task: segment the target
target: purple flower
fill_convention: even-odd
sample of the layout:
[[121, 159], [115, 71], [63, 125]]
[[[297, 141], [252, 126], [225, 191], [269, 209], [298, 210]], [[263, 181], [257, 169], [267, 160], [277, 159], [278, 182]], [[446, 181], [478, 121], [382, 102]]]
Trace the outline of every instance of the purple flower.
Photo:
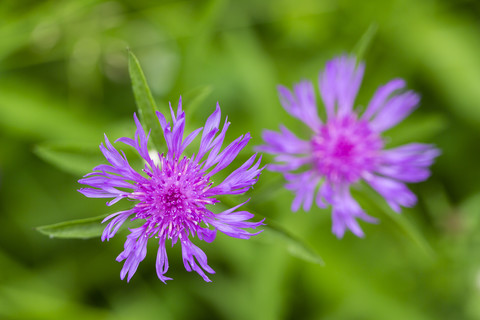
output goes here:
[[202, 128], [197, 129], [184, 138], [185, 114], [182, 110], [180, 99], [176, 115], [170, 106], [173, 123], [168, 123], [163, 114], [157, 111], [157, 116], [163, 131], [168, 151], [166, 155], [157, 153], [159, 161], [150, 153], [147, 147], [148, 139], [136, 115], [134, 117], [137, 129], [135, 135], [135, 139], [121, 138], [117, 140], [135, 148], [145, 162], [143, 173], [136, 172], [130, 165], [123, 151], [118, 152], [105, 135], [105, 145], [101, 143], [100, 148], [110, 165], [101, 164], [78, 182], [92, 187], [78, 190], [86, 196], [96, 198], [113, 198], [107, 205], [111, 205], [124, 198], [137, 202], [131, 209], [115, 213], [105, 218], [103, 222], [110, 220], [102, 235], [102, 241], [111, 239], [126, 220], [132, 216], [131, 220], [144, 219], [143, 225], [137, 228], [131, 229], [124, 246], [124, 250], [117, 258], [118, 262], [126, 260], [120, 274], [122, 281], [128, 273], [127, 282], [133, 276], [139, 264], [146, 257], [147, 241], [151, 238], [158, 238], [159, 246], [156, 262], [156, 269], [159, 279], [164, 282], [172, 279], [165, 276], [169, 266], [165, 247], [167, 239], [171, 240], [173, 246], [178, 240], [181, 244], [183, 261], [187, 271], [195, 271], [202, 276], [205, 281], [210, 281], [204, 271], [213, 274], [214, 270], [208, 265], [206, 254], [189, 239], [197, 234], [200, 240], [211, 242], [215, 239], [217, 230], [229, 236], [243, 239], [247, 239], [259, 233], [248, 233], [244, 228], [255, 228], [263, 224], [263, 220], [259, 222], [246, 222], [254, 215], [246, 211], [237, 211], [244, 203], [215, 215], [207, 206], [220, 202], [214, 196], [230, 194], [243, 194], [255, 184], [263, 168], [259, 168], [261, 157], [255, 162], [256, 154], [252, 156], [217, 185], [213, 185], [212, 176], [229, 165], [250, 140], [248, 133], [239, 137], [220, 152], [226, 132], [230, 124], [226, 119], [220, 132], [221, 111], [218, 103], [215, 111], [207, 120], [203, 130], [198, 153], [190, 157], [182, 156], [183, 151], [195, 138], [201, 132]]
[[332, 231], [338, 238], [342, 238], [347, 228], [358, 236], [363, 238], [364, 234], [356, 219], [358, 218], [374, 224], [376, 219], [366, 214], [350, 194], [350, 186], [363, 179], [384, 198], [393, 210], [400, 212], [402, 207], [413, 207], [416, 202], [416, 196], [406, 187], [405, 182], [419, 182], [427, 179], [430, 174], [429, 167], [440, 152], [431, 145], [414, 143], [391, 149], [385, 149], [385, 143], [380, 134], [399, 123], [413, 111], [419, 102], [419, 96], [412, 91], [401, 91], [405, 86], [403, 79], [395, 79], [378, 88], [363, 114], [354, 110], [354, 101], [362, 80], [364, 69], [363, 62], [356, 66], [355, 58], [343, 56], [327, 62], [324, 72], [319, 75], [319, 88], [326, 112], [327, 119], [324, 124], [318, 115], [313, 84], [305, 80], [295, 85], [292, 92], [283, 86], [279, 86], [279, 93], [282, 106], [291, 115], [300, 120], [309, 127], [310, 137], [308, 141], [299, 138], [282, 125], [279, 132], [265, 130], [263, 134], [265, 144], [256, 148], [260, 151], [274, 154], [276, 163], [268, 166], [269, 170], [282, 172], [287, 181], [286, 188], [293, 191], [296, 195], [291, 208], [296, 212], [303, 204], [303, 209], [309, 211], [314, 200], [321, 209], [332, 205]]

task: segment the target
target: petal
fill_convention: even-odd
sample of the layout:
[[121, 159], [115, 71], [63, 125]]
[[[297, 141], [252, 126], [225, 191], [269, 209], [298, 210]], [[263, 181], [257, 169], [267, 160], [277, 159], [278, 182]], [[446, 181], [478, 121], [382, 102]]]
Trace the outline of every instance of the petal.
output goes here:
[[[206, 122], [204, 128], [201, 140], [199, 151], [196, 158], [197, 162], [213, 147], [212, 141], [219, 130], [219, 126], [221, 118], [221, 110], [218, 102], [217, 101], [216, 109], [209, 117]], [[224, 137], [224, 134], [230, 123], [226, 120], [222, 131]], [[222, 140], [223, 143], [223, 137]]]
[[182, 254], [184, 265], [187, 271], [191, 272], [192, 270], [197, 272], [207, 283], [212, 281], [205, 275], [204, 270], [213, 275], [215, 272], [207, 263], [207, 258], [205, 254], [201, 249], [196, 246], [187, 238], [185, 239], [181, 239]]
[[101, 237], [102, 241], [108, 240], [112, 238], [120, 228], [123, 224], [129, 217], [130, 216], [135, 213], [133, 209], [130, 210], [122, 211], [121, 211], [108, 216], [101, 222], [103, 223], [111, 219], [113, 220], [108, 223], [108, 224], [104, 230]]
[[311, 147], [310, 142], [300, 139], [293, 133], [284, 126], [280, 126], [280, 132], [278, 132], [267, 130], [263, 130], [262, 137], [266, 144], [267, 145], [263, 145], [255, 147], [256, 151], [265, 152], [272, 154], [288, 153], [289, 154], [306, 154], [311, 152]]
[[292, 203], [291, 210], [295, 212], [299, 209], [303, 202], [303, 208], [305, 211], [309, 211], [313, 202], [315, 190], [321, 178], [312, 171], [308, 171], [303, 173], [297, 174], [286, 174], [284, 175], [288, 183], [285, 185], [286, 189], [294, 191], [295, 195], [296, 195]]
[[370, 127], [374, 130], [381, 132], [386, 130], [396, 125], [409, 115], [415, 108], [418, 104], [420, 99], [418, 95], [412, 91], [408, 91], [402, 94], [397, 95], [388, 100], [382, 110], [379, 111], [372, 121], [370, 121]]
[[381, 195], [383, 196], [389, 205], [394, 211], [399, 212], [401, 211], [401, 206], [406, 207], [412, 207], [416, 204], [417, 200], [415, 194], [410, 191], [404, 183], [391, 179], [378, 176], [371, 174], [367, 174], [369, 175], [364, 175], [364, 179]]
[[215, 187], [209, 190], [204, 194], [207, 196], [211, 195], [212, 196], [222, 194], [236, 194], [243, 193], [256, 183], [259, 176], [263, 168], [258, 169], [262, 157], [260, 156], [256, 163], [252, 166], [257, 154], [255, 154], [247, 160], [244, 164], [234, 171], [228, 176], [219, 184]]
[[342, 238], [346, 230], [350, 230], [354, 234], [359, 237], [363, 237], [364, 234], [356, 219], [358, 218], [370, 223], [377, 223], [378, 220], [366, 214], [352, 197], [350, 193], [348, 185], [336, 185], [332, 190], [332, 231], [338, 238]]
[[[336, 58], [327, 62], [324, 72], [319, 75], [319, 85], [321, 96], [326, 108], [328, 118], [330, 119], [336, 115], [339, 116], [343, 116], [349, 114], [353, 109], [353, 104], [362, 81], [364, 70], [364, 64], [360, 63], [357, 67], [355, 58], [346, 56], [341, 56], [343, 57]], [[336, 106], [338, 110], [334, 110]]]
[[278, 86], [278, 90], [281, 104], [288, 113], [302, 121], [314, 131], [318, 130], [322, 123], [318, 116], [314, 90], [312, 83], [308, 81], [302, 81], [294, 86], [293, 94], [285, 86]]
[[388, 177], [407, 182], [418, 182], [426, 180], [430, 175], [430, 170], [427, 168], [433, 163], [435, 158], [440, 155], [440, 151], [432, 145], [426, 144], [413, 143], [393, 149], [383, 151], [380, 157], [380, 163], [375, 170], [376, 172]]
[[221, 116], [221, 110], [218, 102], [217, 101], [216, 109], [209, 117], [206, 122], [205, 124], [204, 131], [202, 136], [202, 140], [204, 140], [209, 133], [213, 130], [218, 130], [220, 122]]
[[185, 123], [185, 115], [186, 114], [182, 113], [174, 125], [172, 132], [172, 141], [171, 150], [169, 147], [169, 153], [171, 153], [174, 155], [175, 159], [179, 158], [182, 152], [182, 150], [181, 146], [183, 138]]
[[198, 161], [210, 150], [211, 150], [209, 155], [204, 165], [204, 169], [207, 169], [214, 164], [217, 157], [218, 153], [222, 147], [226, 132], [231, 122], [228, 122], [228, 118], [226, 118], [224, 125], [220, 134], [212, 141], [211, 141], [219, 129], [212, 130], [210, 134], [212, 138], [210, 140], [206, 146], [200, 146], [199, 153], [196, 159]]
[[325, 183], [322, 183], [318, 191], [315, 199], [316, 201], [317, 206], [321, 208], [325, 208], [329, 205], [327, 204], [330, 203], [334, 200], [332, 200], [332, 195], [333, 191], [332, 190], [329, 183], [323, 182]]
[[210, 243], [214, 241], [216, 237], [216, 230], [211, 230], [207, 228], [199, 228], [197, 231], [197, 232], [199, 239], [207, 242]]
[[379, 87], [375, 93], [362, 117], [364, 119], [370, 120], [370, 118], [380, 110], [383, 109], [388, 101], [387, 99], [395, 92], [405, 87], [405, 81], [402, 79], [394, 79], [389, 82], [383, 86]]
[[157, 254], [156, 265], [156, 270], [158, 278], [164, 283], [168, 280], [172, 280], [172, 278], [166, 277], [163, 275], [168, 271], [169, 267], [168, 258], [166, 251], [165, 243], [165, 239], [164, 238], [160, 238], [159, 242], [159, 246]]
[[245, 211], [234, 211], [247, 202], [244, 202], [234, 207], [222, 212], [218, 214], [214, 214], [212, 218], [207, 219], [207, 222], [211, 224], [221, 232], [229, 236], [242, 239], [248, 239], [252, 236], [256, 235], [262, 232], [263, 230], [256, 233], [250, 233], [243, 229], [250, 228], [255, 228], [259, 226], [264, 225], [263, 223], [264, 219], [258, 222], [251, 222], [245, 221], [254, 217], [254, 215], [249, 212]]
[[203, 128], [200, 128], [195, 130], [191, 133], [183, 140], [180, 150], [179, 154], [181, 154], [185, 149], [196, 137]]
[[236, 157], [240, 151], [244, 148], [251, 138], [249, 133], [245, 133], [247, 134], [241, 136], [235, 140], [222, 151], [219, 155], [212, 159], [210, 154], [204, 168], [206, 169], [217, 163], [214, 169], [209, 172], [206, 176], [208, 177], [213, 175], [223, 169], [227, 167]]
[[145, 159], [150, 166], [153, 166], [153, 162], [150, 157], [149, 154], [147, 145], [148, 143], [148, 138], [145, 134], [145, 132], [135, 112], [134, 114], [134, 120], [136, 124], [137, 128], [135, 135], [135, 140], [137, 144], [137, 150], [144, 160]]
[[131, 229], [131, 234], [127, 236], [127, 239], [124, 246], [124, 251], [118, 256], [116, 260], [120, 262], [121, 261], [126, 260], [120, 274], [122, 281], [128, 273], [127, 282], [130, 281], [137, 269], [140, 262], [145, 258], [147, 251], [147, 245], [148, 237], [145, 232], [147, 225], [143, 226], [135, 229]]
[[436, 149], [433, 145], [429, 144], [415, 143], [404, 145], [393, 149], [385, 150], [382, 154], [381, 158], [383, 163], [393, 164], [396, 163], [410, 163], [416, 166], [426, 167], [432, 165], [435, 158], [441, 154], [440, 150]]

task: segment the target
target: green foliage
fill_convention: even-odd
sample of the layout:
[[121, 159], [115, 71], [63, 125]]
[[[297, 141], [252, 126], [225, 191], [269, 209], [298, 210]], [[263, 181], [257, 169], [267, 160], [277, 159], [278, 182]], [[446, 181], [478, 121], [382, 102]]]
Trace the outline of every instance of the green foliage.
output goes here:
[[[163, 140], [163, 135], [155, 113], [158, 109], [156, 105], [138, 60], [130, 49], [128, 52], [128, 67], [134, 95], [141, 121], [146, 128], [150, 128], [151, 132], [151, 142], [157, 151], [162, 152], [165, 147], [159, 143]], [[165, 108], [160, 111], [165, 114], [169, 114], [169, 110]]]
[[376, 23], [372, 23], [361, 37], [353, 49], [352, 52], [356, 57], [358, 61], [363, 61], [364, 58], [367, 51], [372, 44], [374, 37], [378, 30], [378, 26]]
[[65, 171], [73, 174], [77, 176], [81, 176], [91, 171], [96, 166], [105, 162], [105, 160], [98, 147], [92, 148], [92, 145], [76, 145], [69, 143], [68, 144], [62, 143], [46, 143], [44, 144], [40, 144], [35, 147], [34, 151], [39, 157], [48, 162]]
[[[85, 239], [96, 238], [101, 236], [107, 224], [102, 224], [102, 222], [107, 216], [105, 215], [96, 217], [73, 220], [58, 223], [50, 225], [42, 226], [36, 228], [37, 231], [52, 238], [77, 239]], [[133, 222], [127, 220], [118, 231], [133, 227]]]
[[105, 225], [101, 224], [106, 216], [104, 215], [102, 216], [68, 221], [46, 226], [37, 227], [36, 229], [41, 233], [53, 238], [81, 239], [87, 239], [101, 236]]
[[274, 221], [268, 218], [267, 222], [268, 224], [264, 227], [265, 232], [270, 233], [282, 240], [287, 244], [287, 249], [290, 254], [300, 259], [320, 265], [324, 265], [325, 263], [318, 253], [309, 245], [305, 241], [300, 239], [286, 230], [280, 225]]

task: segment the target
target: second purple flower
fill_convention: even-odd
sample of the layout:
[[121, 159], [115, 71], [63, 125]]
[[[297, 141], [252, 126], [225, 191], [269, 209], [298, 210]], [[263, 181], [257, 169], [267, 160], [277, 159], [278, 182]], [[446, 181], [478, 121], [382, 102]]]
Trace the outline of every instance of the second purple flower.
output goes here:
[[363, 179], [384, 198], [393, 210], [400, 212], [401, 207], [411, 207], [416, 204], [417, 198], [406, 186], [405, 182], [419, 182], [427, 179], [430, 174], [429, 167], [440, 152], [430, 144], [413, 143], [392, 149], [385, 150], [385, 143], [381, 136], [382, 132], [398, 124], [414, 110], [419, 101], [418, 95], [412, 91], [401, 91], [406, 86], [403, 79], [395, 79], [378, 88], [363, 114], [354, 110], [354, 102], [363, 78], [364, 63], [357, 65], [355, 58], [343, 56], [328, 62], [319, 79], [319, 88], [326, 112], [327, 120], [323, 123], [318, 114], [313, 84], [305, 80], [296, 85], [292, 92], [283, 86], [279, 87], [281, 103], [285, 110], [309, 127], [311, 135], [309, 140], [302, 140], [282, 125], [279, 132], [264, 130], [263, 137], [265, 144], [256, 149], [275, 155], [276, 163], [268, 166], [269, 170], [282, 172], [287, 182], [286, 187], [296, 194], [291, 210], [296, 211], [303, 205], [304, 210], [309, 211], [314, 200], [321, 209], [332, 205], [332, 231], [337, 237], [342, 238], [347, 228], [359, 237], [365, 236], [356, 218], [375, 224], [376, 219], [366, 214], [350, 194], [350, 186]]

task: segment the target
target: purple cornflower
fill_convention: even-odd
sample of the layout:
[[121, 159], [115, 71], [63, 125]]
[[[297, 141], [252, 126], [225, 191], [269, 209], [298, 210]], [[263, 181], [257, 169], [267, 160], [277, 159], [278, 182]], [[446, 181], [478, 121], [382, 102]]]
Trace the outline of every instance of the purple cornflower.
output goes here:
[[157, 153], [159, 161], [155, 161], [147, 148], [148, 139], [136, 115], [134, 115], [136, 126], [135, 140], [123, 137], [117, 140], [135, 148], [146, 163], [142, 174], [136, 172], [130, 165], [123, 151], [119, 154], [105, 135], [105, 145], [101, 143], [100, 148], [110, 165], [101, 164], [78, 182], [92, 187], [78, 190], [86, 196], [96, 198], [113, 198], [107, 205], [111, 205], [124, 198], [137, 202], [131, 209], [115, 213], [105, 218], [103, 222], [110, 220], [102, 235], [102, 241], [111, 239], [126, 220], [133, 215], [132, 220], [141, 219], [145, 220], [142, 226], [131, 229], [124, 246], [124, 250], [117, 258], [118, 262], [126, 260], [120, 274], [122, 281], [128, 273], [127, 282], [133, 276], [139, 264], [146, 257], [147, 241], [154, 236], [160, 242], [156, 262], [156, 269], [159, 279], [164, 282], [172, 279], [165, 276], [169, 266], [166, 250], [166, 240], [170, 239], [173, 246], [178, 240], [181, 244], [183, 261], [187, 271], [196, 271], [206, 281], [210, 281], [204, 271], [213, 274], [214, 270], [207, 264], [207, 258], [204, 252], [190, 241], [189, 237], [197, 235], [200, 240], [211, 242], [215, 239], [217, 230], [231, 237], [246, 239], [259, 233], [249, 233], [243, 228], [255, 228], [263, 224], [263, 220], [259, 222], [246, 222], [254, 215], [246, 211], [237, 211], [245, 202], [215, 215], [207, 206], [219, 202], [214, 196], [229, 194], [243, 194], [255, 184], [263, 168], [259, 168], [261, 157], [255, 162], [256, 153], [218, 184], [213, 186], [212, 176], [229, 165], [250, 140], [248, 133], [239, 137], [220, 152], [227, 129], [231, 123], [226, 120], [220, 133], [219, 127], [221, 115], [219, 104], [207, 120], [203, 132], [198, 153], [190, 157], [182, 156], [184, 150], [200, 132], [202, 128], [195, 130], [184, 139], [185, 114], [182, 110], [180, 98], [176, 115], [170, 106], [173, 123], [168, 123], [162, 113], [157, 112], [157, 116], [163, 131], [168, 151], [166, 155]]
[[[304, 210], [310, 210], [314, 197], [320, 209], [332, 205], [332, 232], [339, 238], [343, 237], [346, 229], [350, 229], [354, 234], [360, 237], [365, 236], [356, 218], [375, 224], [378, 220], [366, 214], [350, 194], [350, 186], [363, 179], [384, 198], [393, 210], [400, 212], [402, 207], [413, 207], [417, 202], [416, 196], [406, 187], [405, 182], [419, 182], [427, 179], [431, 173], [428, 168], [440, 152], [429, 144], [412, 143], [392, 149], [384, 150], [385, 143], [380, 134], [399, 123], [413, 111], [419, 102], [419, 96], [412, 91], [399, 92], [406, 86], [403, 79], [395, 79], [378, 88], [363, 114], [354, 110], [354, 101], [360, 86], [364, 71], [364, 63], [357, 65], [354, 57], [343, 56], [327, 62], [325, 70], [319, 77], [319, 88], [326, 111], [327, 120], [324, 124], [318, 116], [314, 88], [311, 82], [305, 81], [298, 83], [292, 92], [283, 86], [279, 86], [280, 103], [288, 113], [305, 123], [311, 129], [311, 135], [308, 141], [300, 139], [285, 127], [281, 125], [280, 132], [265, 130], [263, 134], [265, 145], [257, 147], [257, 150], [276, 155], [276, 164], [267, 165], [269, 170], [282, 172], [287, 181], [286, 188], [293, 191], [296, 195], [292, 204], [292, 210], [297, 211], [303, 203]], [[316, 189], [320, 184], [319, 189], [315, 195]]]

